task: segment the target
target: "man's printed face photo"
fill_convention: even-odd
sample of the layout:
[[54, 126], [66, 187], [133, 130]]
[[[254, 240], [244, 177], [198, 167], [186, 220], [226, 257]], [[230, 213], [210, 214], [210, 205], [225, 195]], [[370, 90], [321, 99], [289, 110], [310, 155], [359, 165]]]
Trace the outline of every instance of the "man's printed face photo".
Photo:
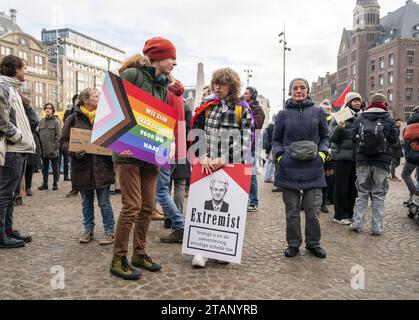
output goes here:
[[213, 186], [211, 190], [212, 192], [212, 196], [215, 201], [219, 202], [223, 201], [227, 191], [226, 186], [224, 183], [218, 182], [214, 182]]

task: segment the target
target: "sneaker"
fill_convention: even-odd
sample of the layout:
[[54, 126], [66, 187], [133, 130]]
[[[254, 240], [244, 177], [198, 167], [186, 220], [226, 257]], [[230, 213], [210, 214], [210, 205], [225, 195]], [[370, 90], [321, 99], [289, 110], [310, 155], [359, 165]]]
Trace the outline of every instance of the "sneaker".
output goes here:
[[230, 263], [225, 261], [219, 260], [215, 261], [218, 263], [216, 264], [223, 265], [229, 265]]
[[47, 185], [43, 185], [39, 187], [38, 190], [42, 191], [47, 190], [48, 190], [48, 186]]
[[71, 181], [71, 178], [69, 177], [64, 177], [64, 181], [67, 182]]
[[153, 262], [152, 258], [146, 255], [134, 255], [132, 258], [132, 266], [136, 267], [137, 268], [142, 268], [148, 271], [153, 272], [157, 272], [161, 270], [161, 266], [158, 264]]
[[142, 275], [140, 271], [134, 268], [129, 264], [128, 260], [125, 255], [124, 257], [120, 258], [116, 258], [114, 257], [111, 264], [110, 271], [112, 275], [119, 277], [125, 280], [138, 280], [140, 279]]
[[32, 197], [33, 196], [33, 192], [32, 192], [31, 188], [29, 188], [26, 190], [26, 194], [28, 197]]
[[410, 197], [409, 199], [403, 202], [403, 205], [408, 206], [412, 203], [412, 201], [413, 197]]
[[320, 259], [325, 259], [326, 257], [326, 252], [320, 247], [310, 248], [312, 247], [306, 247], [306, 250], [310, 252], [311, 254]]
[[290, 258], [296, 257], [299, 253], [299, 248], [292, 247], [288, 247], [285, 252], [285, 254], [284, 252], [285, 257]]
[[172, 233], [165, 237], [163, 237], [160, 239], [162, 243], [169, 244], [179, 243], [181, 244], [183, 243], [184, 229], [179, 229], [181, 230], [174, 230]]
[[17, 197], [14, 201], [14, 205], [15, 207], [22, 206], [23, 204], [23, 198], [21, 197]]
[[5, 237], [0, 238], [0, 248], [3, 249], [10, 249], [23, 247], [25, 246], [25, 242], [22, 240], [18, 240], [6, 235]]
[[353, 226], [355, 225], [351, 224], [350, 226], [350, 230], [357, 233], [361, 233], [361, 230]]
[[55, 191], [59, 190], [58, 185], [56, 184], [53, 185], [53, 190]]
[[78, 195], [78, 191], [76, 190], [71, 190], [66, 196], [66, 198], [77, 197]]
[[337, 219], [333, 219], [334, 222], [341, 225], [351, 225], [351, 222], [347, 219], [343, 219], [339, 220]]
[[195, 268], [205, 268], [207, 261], [208, 263], [208, 258], [206, 258], [202, 256], [195, 256], [192, 262], [192, 266]]
[[251, 204], [248, 206], [248, 210], [246, 211], [250, 212], [254, 212], [258, 211], [258, 206], [255, 204]]
[[28, 243], [32, 242], [32, 237], [23, 235], [21, 235], [19, 231], [16, 230], [12, 232], [7, 234], [10, 237], [16, 240], [23, 241], [26, 243]]
[[272, 192], [275, 193], [283, 192], [283, 188], [279, 187], [276, 187], [272, 189]]
[[105, 234], [105, 237], [104, 238], [100, 240], [99, 244], [103, 246], [105, 245], [109, 245], [113, 243], [114, 241], [114, 234]]
[[328, 214], [329, 212], [328, 207], [327, 209], [326, 205], [322, 205], [320, 210], [321, 210], [322, 213]]
[[383, 235], [383, 233], [377, 232], [372, 231], [371, 233], [373, 237], [374, 236], [379, 237]]
[[86, 244], [90, 242], [94, 239], [94, 233], [92, 232], [85, 232], [79, 239], [81, 244]]
[[268, 180], [263, 182], [267, 183], [273, 183], [276, 181], [272, 180]]

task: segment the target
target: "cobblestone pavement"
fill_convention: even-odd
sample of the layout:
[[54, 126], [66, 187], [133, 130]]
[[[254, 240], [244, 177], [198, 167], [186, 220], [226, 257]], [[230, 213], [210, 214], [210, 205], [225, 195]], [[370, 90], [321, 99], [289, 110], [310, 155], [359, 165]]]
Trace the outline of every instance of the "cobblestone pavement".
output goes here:
[[[15, 210], [15, 228], [33, 236], [34, 241], [24, 248], [0, 251], [1, 262], [0, 275], [0, 299], [136, 299], [140, 300], [177, 299], [183, 300], [198, 299], [258, 300], [309, 299], [419, 299], [419, 227], [416, 222], [408, 219], [406, 210], [401, 204], [406, 198], [407, 190], [403, 182], [392, 182], [386, 206], [385, 233], [382, 237], [374, 237], [369, 233], [371, 212], [367, 217], [366, 232], [359, 235], [349, 231], [347, 227], [333, 224], [333, 214], [322, 214], [321, 220], [323, 236], [322, 243], [328, 254], [327, 260], [319, 260], [302, 251], [302, 256], [289, 260], [282, 255], [286, 247], [284, 209], [282, 194], [271, 193], [272, 184], [260, 184], [261, 206], [258, 213], [249, 214], [242, 264], [223, 266], [211, 262], [206, 269], [196, 270], [191, 267], [192, 257], [180, 254], [181, 245], [164, 245], [159, 242], [159, 237], [168, 233], [158, 221], [152, 222], [149, 233], [148, 253], [163, 266], [162, 272], [153, 274], [144, 271], [142, 279], [137, 282], [126, 282], [110, 275], [109, 268], [113, 246], [102, 247], [95, 241], [87, 245], [79, 245], [78, 238], [82, 231], [81, 199], [77, 198], [66, 199], [65, 194], [69, 191], [70, 183], [61, 182], [59, 192], [35, 190], [34, 198], [24, 198], [24, 205]], [[54, 276], [51, 272], [52, 266], [62, 266], [65, 271], [65, 289], [53, 290], [50, 283]], [[355, 271], [359, 272], [356, 266], [361, 266], [365, 272], [365, 290], [355, 290], [350, 286]], [[121, 207], [120, 196], [111, 196], [116, 217]], [[96, 211], [97, 223], [96, 231], [98, 238], [103, 234], [100, 214]], [[40, 181], [40, 175], [35, 175], [34, 190]]]

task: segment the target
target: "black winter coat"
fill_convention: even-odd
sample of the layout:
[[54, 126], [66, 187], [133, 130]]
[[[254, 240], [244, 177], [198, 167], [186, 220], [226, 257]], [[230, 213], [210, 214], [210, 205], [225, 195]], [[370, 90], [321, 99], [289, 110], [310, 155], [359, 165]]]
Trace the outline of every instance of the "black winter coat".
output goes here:
[[[87, 154], [82, 159], [77, 159], [73, 153], [70, 153], [71, 157], [71, 176], [73, 188], [76, 190], [93, 190], [98, 189], [112, 185], [115, 181], [114, 165], [111, 156], [106, 156]], [[88, 118], [81, 112], [80, 108], [77, 107], [74, 113], [69, 116], [65, 123], [61, 140], [61, 149], [69, 153], [69, 145], [71, 128], [75, 128], [89, 130], [93, 130], [93, 127]]]

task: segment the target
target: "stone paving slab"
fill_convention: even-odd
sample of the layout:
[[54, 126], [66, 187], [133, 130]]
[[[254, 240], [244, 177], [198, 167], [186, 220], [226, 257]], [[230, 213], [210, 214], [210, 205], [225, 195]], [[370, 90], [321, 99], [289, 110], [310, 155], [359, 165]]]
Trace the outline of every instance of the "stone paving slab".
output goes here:
[[[149, 233], [148, 254], [162, 265], [163, 270], [159, 273], [144, 272], [141, 280], [137, 282], [126, 282], [110, 275], [109, 270], [113, 246], [101, 247], [97, 240], [85, 245], [79, 244], [78, 239], [82, 232], [81, 197], [66, 199], [65, 194], [70, 190], [70, 182], [61, 182], [59, 191], [41, 191], [35, 190], [41, 179], [39, 174], [34, 177], [34, 197], [24, 199], [24, 205], [15, 210], [15, 228], [31, 235], [35, 240], [24, 248], [0, 251], [1, 262], [0, 275], [0, 299], [38, 299], [160, 300], [238, 300], [339, 299], [400, 299], [419, 300], [419, 227], [416, 222], [407, 218], [407, 209], [400, 204], [406, 199], [407, 189], [402, 182], [391, 182], [390, 190], [386, 205], [385, 234], [381, 237], [375, 237], [369, 234], [371, 211], [367, 215], [365, 232], [359, 235], [349, 231], [348, 226], [342, 226], [332, 223], [333, 213], [320, 215], [323, 235], [322, 244], [328, 255], [327, 260], [319, 260], [309, 255], [303, 249], [300, 257], [289, 260], [282, 255], [286, 247], [284, 207], [281, 194], [271, 192], [272, 185], [260, 183], [261, 205], [258, 213], [249, 214], [242, 265], [221, 266], [210, 262], [206, 269], [198, 270], [191, 267], [192, 257], [180, 254], [181, 245], [165, 245], [160, 243], [159, 237], [168, 233], [162, 222], [152, 221]], [[52, 290], [51, 281], [55, 278], [50, 269], [55, 266], [61, 266], [65, 272], [65, 289]], [[365, 273], [365, 290], [354, 290], [351, 285], [354, 266], [361, 266]], [[96, 206], [96, 237], [103, 235], [100, 212]], [[117, 217], [121, 207], [120, 196], [111, 196], [114, 212]]]

